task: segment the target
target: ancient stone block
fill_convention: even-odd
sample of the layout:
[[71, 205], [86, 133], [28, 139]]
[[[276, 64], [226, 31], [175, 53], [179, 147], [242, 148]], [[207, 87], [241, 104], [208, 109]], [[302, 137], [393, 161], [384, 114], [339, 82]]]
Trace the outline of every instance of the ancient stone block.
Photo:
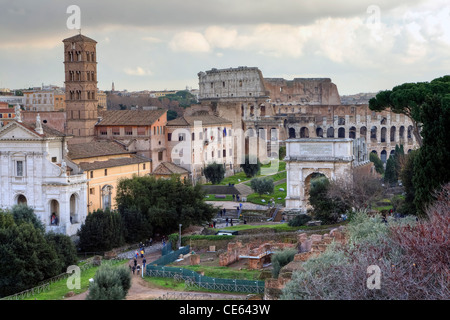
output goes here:
[[200, 255], [194, 254], [190, 256], [190, 265], [196, 265], [200, 264]]

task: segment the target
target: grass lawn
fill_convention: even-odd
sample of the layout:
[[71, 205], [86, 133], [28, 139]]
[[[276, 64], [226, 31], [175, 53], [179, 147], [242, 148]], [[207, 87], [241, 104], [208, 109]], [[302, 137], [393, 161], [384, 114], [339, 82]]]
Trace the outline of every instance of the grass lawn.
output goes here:
[[[254, 193], [247, 196], [247, 202], [249, 202], [257, 204], [268, 204], [269, 200], [273, 198], [276, 204], [280, 204], [284, 206], [285, 204], [285, 199], [287, 195], [287, 193], [286, 189], [287, 183], [284, 183], [277, 185], [274, 187], [274, 191], [272, 194], [266, 195], [268, 194], [259, 195], [258, 193]], [[284, 189], [284, 191], [279, 191], [280, 187]], [[264, 198], [265, 202], [261, 202]], [[282, 199], [277, 199], [280, 198]]]
[[241, 224], [231, 227], [225, 227], [220, 230], [227, 230], [240, 231], [252, 229], [270, 228], [276, 230], [276, 232], [294, 232], [300, 230], [304, 230], [306, 231], [311, 230], [318, 231], [329, 228], [334, 227], [338, 227], [344, 225], [348, 223], [348, 221], [344, 221], [336, 224], [330, 225], [312, 226], [308, 226], [292, 227], [288, 226], [288, 223], [270, 224], [255, 225], [247, 224]]
[[[247, 177], [245, 173], [242, 171], [243, 172], [239, 172], [232, 176], [226, 177], [217, 185], [221, 185], [236, 184], [248, 181], [249, 181], [253, 178], [258, 177], [265, 177], [260, 174], [259, 174], [254, 177]], [[278, 166], [279, 164], [278, 171], [285, 178], [286, 173], [282, 173], [281, 171], [284, 171], [286, 167], [286, 163], [283, 161], [279, 161]], [[262, 164], [261, 168], [270, 168], [271, 164], [272, 163], [267, 163], [269, 164], [263, 165]], [[284, 178], [278, 178], [281, 176], [279, 176], [273, 181], [277, 181], [282, 179]], [[211, 185], [211, 183], [210, 183], [206, 183], [204, 184]]]
[[[89, 279], [94, 278], [95, 274], [99, 267], [93, 267], [81, 272], [80, 285], [80, 289], [75, 289], [71, 290], [67, 286], [67, 282], [68, 278], [62, 279], [50, 285], [50, 290], [37, 294], [25, 299], [26, 300], [63, 300], [65, 295], [69, 292], [73, 291], [76, 295], [84, 292], [88, 290], [89, 284]], [[123, 265], [127, 260], [120, 260], [116, 261], [112, 261], [112, 265], [115, 266]]]
[[258, 280], [259, 274], [260, 276], [261, 271], [257, 270], [250, 270], [244, 269], [238, 270], [234, 269], [224, 266], [211, 266], [193, 265], [190, 265], [181, 267], [198, 273], [204, 272], [205, 276], [216, 278], [232, 279], [249, 280]]

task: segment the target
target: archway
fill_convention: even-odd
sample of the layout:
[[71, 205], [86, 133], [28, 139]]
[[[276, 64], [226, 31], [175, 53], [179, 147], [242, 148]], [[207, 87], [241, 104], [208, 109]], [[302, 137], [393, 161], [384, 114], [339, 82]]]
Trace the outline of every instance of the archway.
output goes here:
[[366, 140], [367, 136], [367, 128], [364, 126], [360, 128], [360, 137], [364, 137]]
[[338, 138], [345, 138], [345, 128], [342, 127], [338, 129]]
[[386, 127], [382, 127], [381, 130], [381, 142], [386, 142], [386, 139], [387, 131]]
[[319, 137], [323, 137], [323, 129], [321, 127], [317, 127], [319, 128], [316, 128], [316, 136]]
[[354, 139], [356, 139], [356, 129], [353, 125], [351, 128], [350, 126], [349, 133], [349, 138]]
[[17, 198], [17, 204], [20, 205], [27, 205], [27, 198], [22, 194], [20, 194]]
[[295, 129], [293, 128], [289, 128], [289, 138], [291, 139], [296, 137], [295, 134]]
[[70, 221], [73, 225], [73, 223], [77, 223], [79, 222], [78, 219], [77, 200], [77, 196], [76, 194], [72, 194], [70, 198]]
[[376, 142], [377, 138], [377, 128], [378, 127], [374, 126], [371, 128], [370, 135], [370, 139], [374, 142]]
[[309, 138], [309, 129], [305, 127], [302, 127], [300, 130], [300, 138]]
[[334, 138], [334, 129], [335, 128], [331, 127], [327, 129], [327, 138]]
[[382, 152], [381, 150], [380, 159], [383, 163], [386, 163], [387, 159], [387, 152], [388, 151], [384, 150]]
[[102, 207], [105, 211], [105, 209], [110, 209], [112, 204], [111, 199], [112, 201], [112, 191], [113, 187], [110, 185], [105, 185], [102, 189]]
[[390, 130], [390, 140], [391, 142], [395, 142], [396, 140], [396, 127], [394, 126], [392, 126]]
[[50, 223], [52, 226], [56, 226], [59, 225], [60, 216], [60, 212], [59, 203], [57, 200], [54, 199], [50, 201]]
[[[311, 189], [315, 187], [316, 187], [320, 188], [324, 183], [329, 182], [329, 180], [326, 176], [326, 175], [320, 172], [314, 172], [312, 173], [306, 177], [304, 184], [304, 195], [306, 202], [306, 206], [308, 209], [311, 208], [310, 198], [311, 196]], [[316, 190], [316, 191], [320, 193], [320, 190]]]

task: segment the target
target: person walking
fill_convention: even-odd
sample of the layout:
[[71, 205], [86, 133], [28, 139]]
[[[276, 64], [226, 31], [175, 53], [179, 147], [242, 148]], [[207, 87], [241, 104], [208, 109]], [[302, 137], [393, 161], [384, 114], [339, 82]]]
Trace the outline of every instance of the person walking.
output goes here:
[[143, 264], [143, 268], [145, 269], [146, 262], [146, 258], [144, 257], [142, 262]]
[[137, 273], [135, 274], [139, 275], [140, 273], [141, 268], [139, 264], [138, 264], [136, 269]]

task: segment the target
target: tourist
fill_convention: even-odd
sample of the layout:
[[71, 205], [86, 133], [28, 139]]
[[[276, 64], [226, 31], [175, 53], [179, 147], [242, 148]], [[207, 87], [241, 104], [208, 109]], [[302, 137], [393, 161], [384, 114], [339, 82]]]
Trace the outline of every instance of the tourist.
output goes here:
[[136, 266], [133, 266], [132, 269], [132, 273], [135, 274]]
[[141, 268], [139, 264], [138, 263], [136, 270], [138, 275], [139, 275]]
[[228, 227], [228, 216], [226, 219], [226, 227]]
[[56, 225], [57, 223], [57, 219], [55, 213], [52, 213], [51, 220], [51, 225]]
[[146, 263], [146, 259], [144, 256], [143, 261], [143, 268], [145, 268]]
[[144, 256], [144, 252], [145, 253], [143, 249], [142, 249], [140, 253], [141, 253], [141, 258], [145, 257]]

